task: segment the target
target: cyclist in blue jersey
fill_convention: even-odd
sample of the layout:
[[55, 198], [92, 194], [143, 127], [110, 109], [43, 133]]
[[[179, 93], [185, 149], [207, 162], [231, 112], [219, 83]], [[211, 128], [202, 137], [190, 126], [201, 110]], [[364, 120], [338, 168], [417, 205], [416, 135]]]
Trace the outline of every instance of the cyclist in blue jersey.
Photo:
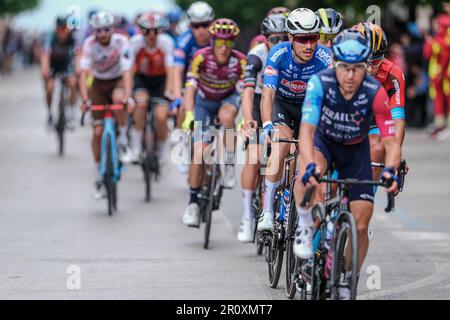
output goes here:
[[[310, 208], [300, 208], [299, 204], [302, 200], [307, 186], [311, 184], [317, 185], [316, 175], [323, 175], [332, 164], [343, 179], [350, 178], [361, 180], [372, 180], [370, 153], [369, 131], [374, 118], [380, 130], [380, 136], [386, 150], [386, 168], [383, 173], [383, 179], [393, 181], [387, 192], [395, 192], [398, 187], [397, 169], [401, 158], [400, 144], [395, 135], [395, 128], [386, 91], [378, 81], [367, 73], [367, 62], [371, 55], [371, 48], [366, 39], [355, 30], [345, 30], [334, 39], [333, 46], [335, 69], [325, 70], [312, 77], [308, 84], [306, 96], [303, 106], [300, 134], [299, 178], [295, 188], [295, 195], [299, 220], [293, 251], [296, 256], [303, 259], [312, 258], [313, 221]], [[359, 262], [358, 270], [360, 270], [368, 250], [368, 226], [373, 212], [374, 192], [373, 187], [364, 185], [353, 186], [350, 190], [349, 197], [351, 210], [356, 222], [358, 233]], [[346, 280], [351, 275], [347, 271]]]
[[212, 8], [206, 3], [202, 1], [198, 1], [191, 5], [187, 12], [187, 16], [190, 22], [190, 29], [178, 37], [174, 54], [173, 83], [172, 87], [174, 91], [174, 101], [171, 107], [172, 110], [181, 106], [181, 100], [183, 93], [183, 85], [186, 79], [186, 74], [190, 64], [196, 51], [209, 45], [210, 45], [210, 38], [209, 29], [211, 22], [215, 19], [215, 14]]
[[[317, 44], [321, 25], [319, 17], [310, 9], [300, 8], [291, 12], [286, 21], [286, 29], [289, 41], [274, 46], [270, 51], [264, 73], [264, 85], [261, 104], [261, 112], [265, 137], [270, 135], [275, 126], [279, 138], [290, 138], [298, 136], [301, 114], [301, 108], [305, 95], [307, 83], [314, 74], [329, 67], [332, 62], [331, 50]], [[271, 232], [274, 226], [273, 208], [274, 196], [276, 190], [280, 184], [284, 160], [289, 151], [290, 146], [286, 144], [273, 144], [270, 158], [267, 166], [265, 184], [264, 207], [258, 225], [258, 231], [262, 232], [266, 231]]]

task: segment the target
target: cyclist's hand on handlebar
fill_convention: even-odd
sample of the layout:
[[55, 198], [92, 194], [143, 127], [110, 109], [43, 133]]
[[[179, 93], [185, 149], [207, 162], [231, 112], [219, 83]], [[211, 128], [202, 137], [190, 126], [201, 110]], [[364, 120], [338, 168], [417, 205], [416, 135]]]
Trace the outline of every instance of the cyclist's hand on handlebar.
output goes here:
[[80, 107], [82, 113], [83, 113], [87, 112], [89, 108], [90, 108], [92, 104], [90, 100], [85, 100], [87, 101], [83, 101]]
[[263, 128], [263, 136], [265, 139], [267, 143], [271, 143], [271, 138], [273, 130], [273, 123], [270, 121], [268, 121], [264, 123]]
[[136, 104], [133, 98], [130, 97], [130, 98], [124, 100], [123, 103], [128, 113], [132, 114], [136, 106]]
[[257, 131], [258, 125], [257, 121], [251, 120], [244, 120], [242, 131], [245, 138], [250, 138], [251, 135], [255, 132]]
[[188, 131], [190, 130], [191, 124], [195, 119], [193, 111], [187, 111], [185, 117], [185, 118], [182, 124], [182, 129]]
[[405, 176], [408, 174], [408, 173], [410, 169], [410, 166], [409, 168], [408, 164], [406, 160], [404, 161], [405, 163], [405, 174], [404, 172]]
[[319, 185], [318, 180], [320, 176], [321, 170], [321, 169], [320, 165], [316, 165], [315, 163], [312, 163], [307, 166], [306, 171], [303, 177], [302, 178], [302, 182], [304, 186], [309, 186], [309, 184], [313, 185], [317, 187]]
[[176, 111], [180, 108], [182, 104], [182, 99], [180, 98], [178, 98], [176, 99], [172, 101], [171, 101], [170, 105], [170, 109], [171, 113], [176, 113]]
[[391, 167], [386, 167], [383, 171], [382, 176], [382, 180], [385, 184], [386, 188], [386, 192], [391, 193], [397, 194], [399, 191], [399, 185], [400, 185], [398, 177], [395, 173], [395, 170]]

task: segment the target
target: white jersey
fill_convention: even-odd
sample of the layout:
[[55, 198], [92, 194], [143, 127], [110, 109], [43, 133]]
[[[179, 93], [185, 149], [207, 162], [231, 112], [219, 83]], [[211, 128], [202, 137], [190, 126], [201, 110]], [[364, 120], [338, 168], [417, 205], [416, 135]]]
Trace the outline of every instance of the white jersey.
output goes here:
[[122, 76], [124, 71], [131, 70], [132, 64], [130, 57], [130, 51], [129, 42], [126, 36], [114, 33], [108, 46], [102, 46], [96, 39], [95, 35], [88, 37], [84, 43], [82, 55], [80, 63], [81, 69], [85, 70], [89, 70], [91, 69], [95, 78], [103, 80], [110, 80], [118, 78]]
[[[255, 93], [258, 94], [262, 94], [264, 85], [263, 80], [263, 76], [269, 51], [265, 43], [261, 43], [253, 48], [248, 54], [248, 61], [247, 65], [248, 71], [248, 75], [251, 76], [253, 72], [253, 78], [254, 76], [254, 72], [257, 72], [256, 78]], [[258, 61], [254, 61], [255, 56]], [[249, 70], [253, 68], [255, 70]]]

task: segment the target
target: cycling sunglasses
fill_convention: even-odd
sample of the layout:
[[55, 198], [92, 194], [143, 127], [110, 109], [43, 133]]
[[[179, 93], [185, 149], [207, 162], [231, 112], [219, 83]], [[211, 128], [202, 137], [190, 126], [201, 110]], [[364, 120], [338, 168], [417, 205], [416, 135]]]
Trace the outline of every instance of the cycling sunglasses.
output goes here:
[[271, 35], [273, 36], [268, 36], [267, 39], [271, 44], [279, 44], [277, 43], [288, 41], [288, 36], [286, 35], [279, 36]]
[[233, 48], [235, 44], [235, 42], [231, 40], [217, 39], [214, 41], [214, 45], [215, 47], [219, 47], [226, 46], [228, 48]]
[[209, 28], [211, 24], [210, 22], [206, 22], [204, 23], [191, 23], [191, 27], [194, 29], [197, 29], [204, 28], [202, 29]]
[[160, 33], [159, 32], [159, 29], [141, 29], [141, 31], [143, 35], [147, 35], [151, 33], [156, 34]]
[[382, 63], [384, 59], [384, 57], [380, 57], [376, 58], [373, 58], [368, 61], [368, 63], [372, 68], [376, 68], [380, 66]]
[[349, 73], [352, 69], [355, 73], [365, 71], [367, 68], [368, 64], [366, 63], [357, 63], [353, 64], [344, 62], [343, 61], [339, 61], [335, 63], [336, 70], [338, 68], [346, 73]]
[[294, 36], [293, 40], [298, 43], [302, 44], [306, 44], [310, 42], [311, 43], [316, 43], [319, 39], [319, 34], [310, 34], [312, 35], [300, 36]]
[[106, 27], [102, 28], [99, 28], [95, 29], [95, 33], [98, 34], [103, 33], [107, 33], [111, 32], [112, 28], [110, 27]]
[[338, 34], [320, 34], [319, 38], [321, 42], [328, 43], [329, 41], [333, 41], [334, 39], [337, 35]]

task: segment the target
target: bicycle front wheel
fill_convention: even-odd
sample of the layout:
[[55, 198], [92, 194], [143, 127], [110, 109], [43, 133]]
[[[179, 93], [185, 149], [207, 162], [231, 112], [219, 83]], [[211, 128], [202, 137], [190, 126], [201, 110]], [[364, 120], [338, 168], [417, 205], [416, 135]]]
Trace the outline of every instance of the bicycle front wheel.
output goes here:
[[205, 220], [204, 246], [204, 249], [208, 249], [209, 247], [210, 236], [212, 220], [212, 214], [214, 206], [214, 192], [216, 189], [218, 170], [218, 165], [214, 163], [211, 167], [211, 176], [209, 184], [207, 203], [204, 214]]
[[293, 299], [297, 291], [296, 285], [297, 273], [299, 262], [297, 258], [293, 252], [293, 245], [295, 240], [295, 236], [297, 216], [295, 205], [291, 205], [288, 217], [288, 223], [286, 233], [286, 288], [286, 292], [288, 299]]
[[116, 190], [116, 186], [114, 180], [114, 171], [111, 146], [111, 139], [109, 135], [106, 138], [106, 164], [105, 183], [107, 194], [107, 203], [108, 215], [112, 216], [116, 206], [117, 197]]
[[[339, 215], [335, 224], [335, 228], [333, 240], [333, 265], [331, 275], [331, 299], [334, 300], [346, 299], [355, 300], [357, 293], [357, 277], [358, 255], [358, 242], [356, 224], [354, 217], [350, 212], [344, 212]], [[341, 294], [341, 289], [347, 289], [347, 295]], [[348, 259], [344, 259], [346, 255]], [[349, 273], [351, 277], [347, 277]]]

